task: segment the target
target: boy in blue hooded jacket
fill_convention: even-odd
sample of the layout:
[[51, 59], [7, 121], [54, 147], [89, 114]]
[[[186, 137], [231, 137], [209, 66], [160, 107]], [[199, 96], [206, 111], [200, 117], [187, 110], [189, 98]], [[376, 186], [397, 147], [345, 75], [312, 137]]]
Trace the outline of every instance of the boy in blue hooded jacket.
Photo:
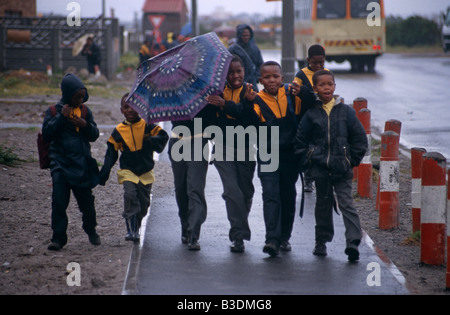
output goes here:
[[73, 192], [82, 213], [83, 229], [88, 234], [90, 243], [97, 246], [101, 244], [100, 238], [96, 232], [96, 212], [92, 190], [98, 183], [98, 169], [97, 162], [92, 158], [90, 142], [95, 142], [100, 135], [91, 110], [84, 104], [89, 98], [88, 91], [79, 78], [72, 74], [67, 74], [62, 80], [61, 85], [62, 97], [59, 103], [51, 107], [46, 111], [42, 129], [44, 139], [50, 143], [50, 168], [53, 186], [52, 201], [52, 224], [53, 236], [48, 250], [61, 250], [67, 243], [67, 233], [68, 219], [66, 211], [69, 204], [71, 191]]

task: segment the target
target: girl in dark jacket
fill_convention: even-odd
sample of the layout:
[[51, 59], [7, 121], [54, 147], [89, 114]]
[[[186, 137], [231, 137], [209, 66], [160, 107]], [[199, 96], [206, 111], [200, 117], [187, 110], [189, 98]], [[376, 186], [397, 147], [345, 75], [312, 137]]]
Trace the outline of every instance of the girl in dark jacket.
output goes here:
[[326, 243], [332, 241], [334, 235], [333, 222], [333, 206], [335, 202], [333, 191], [335, 191], [339, 208], [342, 213], [346, 230], [345, 236], [347, 244], [345, 252], [348, 256], [349, 261], [359, 261], [359, 254], [358, 247], [362, 238], [362, 234], [359, 217], [353, 205], [352, 188], [353, 168], [359, 165], [368, 147], [367, 137], [363, 127], [357, 118], [354, 110], [349, 106], [342, 103], [340, 98], [334, 99], [335, 83], [334, 76], [330, 71], [322, 70], [315, 73], [313, 77], [314, 89], [318, 96], [316, 107], [309, 110], [302, 120], [296, 137], [295, 148], [296, 155], [304, 169], [310, 168], [311, 175], [316, 183], [317, 198], [315, 211], [316, 225], [316, 244], [313, 254], [320, 256], [327, 256]]
[[74, 74], [67, 74], [61, 82], [62, 98], [60, 102], [46, 111], [42, 129], [44, 139], [50, 143], [50, 156], [51, 162], [50, 167], [53, 185], [52, 204], [52, 227], [53, 233], [52, 242], [48, 248], [50, 250], [59, 250], [67, 244], [67, 234], [68, 218], [66, 212], [70, 199], [70, 192], [73, 192], [82, 213], [83, 228], [89, 237], [89, 241], [94, 245], [100, 245], [100, 238], [96, 232], [96, 214], [92, 190], [98, 183], [98, 172], [97, 162], [92, 158], [90, 142], [95, 142], [99, 136], [99, 131], [89, 108], [84, 105], [89, 97], [87, 90], [81, 81]]

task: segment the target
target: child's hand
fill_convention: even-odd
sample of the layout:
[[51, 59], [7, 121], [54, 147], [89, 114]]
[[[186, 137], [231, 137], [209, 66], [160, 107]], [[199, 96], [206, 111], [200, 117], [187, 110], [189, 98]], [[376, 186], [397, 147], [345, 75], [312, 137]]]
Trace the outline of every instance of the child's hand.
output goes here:
[[81, 128], [85, 128], [87, 125], [87, 124], [86, 120], [75, 115], [70, 115], [68, 119], [69, 121], [77, 127]]
[[244, 97], [245, 98], [250, 101], [253, 102], [255, 99], [258, 93], [257, 92], [253, 90], [253, 85], [248, 83], [247, 84], [247, 89], [245, 94]]
[[301, 87], [298, 83], [294, 80], [289, 86], [293, 95], [297, 96], [300, 93]]
[[67, 104], [62, 108], [61, 114], [65, 117], [69, 117], [72, 112], [72, 111], [71, 107]]
[[209, 104], [219, 107], [223, 108], [225, 105], [225, 101], [222, 97], [215, 95], [211, 95], [209, 96], [208, 96], [206, 100], [207, 100]]

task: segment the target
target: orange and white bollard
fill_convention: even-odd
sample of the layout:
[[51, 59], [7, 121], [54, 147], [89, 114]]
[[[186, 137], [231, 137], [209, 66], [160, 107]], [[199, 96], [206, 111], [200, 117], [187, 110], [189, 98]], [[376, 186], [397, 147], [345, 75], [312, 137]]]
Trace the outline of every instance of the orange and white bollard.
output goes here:
[[357, 172], [358, 186], [358, 193], [360, 197], [367, 198], [373, 198], [372, 185], [372, 177], [371, 142], [371, 111], [366, 108], [362, 108], [359, 113], [359, 118], [366, 132], [369, 144], [368, 149], [359, 167]]
[[380, 170], [379, 217], [379, 228], [385, 230], [399, 227], [399, 177], [400, 173], [399, 166], [399, 135], [392, 131], [388, 131], [382, 134], [381, 154], [380, 163]]
[[[353, 102], [353, 106], [352, 106], [356, 113], [357, 118], [361, 121], [360, 115], [360, 111], [363, 109], [367, 109], [368, 107], [368, 100], [362, 97], [357, 97]], [[354, 167], [353, 170], [353, 180], [358, 180], [358, 173], [359, 167]], [[370, 143], [369, 141], [369, 145], [370, 147]]]
[[51, 65], [47, 65], [46, 69], [47, 71], [47, 76], [52, 76], [53, 74], [52, 70], [52, 66]]
[[385, 132], [388, 131], [393, 131], [399, 135], [400, 136], [401, 134], [402, 122], [394, 119], [392, 119], [385, 122]]
[[353, 108], [355, 111], [358, 118], [360, 117], [359, 115], [362, 109], [367, 109], [368, 107], [368, 103], [367, 99], [366, 99], [362, 97], [359, 97], [355, 99], [353, 103]]
[[[450, 291], [450, 185], [448, 185], [447, 194], [447, 264], [446, 283], [446, 289]], [[450, 169], [448, 172], [448, 178], [450, 181]]]
[[422, 157], [425, 152], [426, 154], [426, 149], [422, 148], [411, 148], [411, 167], [412, 183], [411, 192], [412, 214], [412, 232], [414, 233], [420, 231], [420, 223], [421, 201], [422, 177]]
[[94, 68], [95, 73], [95, 77], [100, 77], [101, 75], [100, 67], [97, 65], [95, 65]]
[[422, 174], [421, 207], [421, 262], [430, 265], [438, 265], [445, 264], [446, 228], [446, 209], [447, 197], [446, 174], [446, 158], [439, 153], [435, 152], [431, 152], [423, 154]]

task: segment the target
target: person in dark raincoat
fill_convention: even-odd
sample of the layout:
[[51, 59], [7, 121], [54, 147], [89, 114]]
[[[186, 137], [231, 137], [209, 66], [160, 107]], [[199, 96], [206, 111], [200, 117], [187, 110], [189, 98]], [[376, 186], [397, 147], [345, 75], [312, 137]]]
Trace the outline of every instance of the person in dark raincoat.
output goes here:
[[237, 26], [236, 30], [237, 34], [237, 42], [229, 48], [230, 53], [237, 55], [241, 58], [244, 63], [245, 67], [245, 76], [244, 81], [253, 85], [253, 89], [258, 91], [257, 83], [260, 76], [260, 68], [264, 62], [260, 50], [257, 46], [254, 40], [254, 33], [251, 27], [245, 24], [242, 24]]
[[88, 70], [90, 74], [95, 74], [95, 66], [96, 66], [100, 67], [101, 59], [101, 51], [100, 47], [96, 44], [94, 42], [93, 38], [89, 37], [82, 51], [82, 56], [86, 56], [88, 64]]
[[95, 142], [99, 136], [99, 132], [91, 111], [84, 103], [89, 99], [88, 91], [79, 78], [72, 74], [67, 74], [62, 80], [61, 84], [62, 96], [60, 102], [46, 111], [42, 129], [44, 139], [50, 143], [50, 168], [53, 186], [52, 201], [52, 224], [53, 236], [48, 250], [61, 250], [67, 243], [67, 234], [68, 218], [66, 212], [70, 199], [71, 190], [78, 203], [79, 208], [82, 213], [83, 229], [88, 234], [90, 242], [94, 245], [100, 245], [100, 238], [96, 232], [96, 212], [92, 190], [99, 182], [98, 175], [99, 171], [96, 160], [92, 158], [90, 142]]

